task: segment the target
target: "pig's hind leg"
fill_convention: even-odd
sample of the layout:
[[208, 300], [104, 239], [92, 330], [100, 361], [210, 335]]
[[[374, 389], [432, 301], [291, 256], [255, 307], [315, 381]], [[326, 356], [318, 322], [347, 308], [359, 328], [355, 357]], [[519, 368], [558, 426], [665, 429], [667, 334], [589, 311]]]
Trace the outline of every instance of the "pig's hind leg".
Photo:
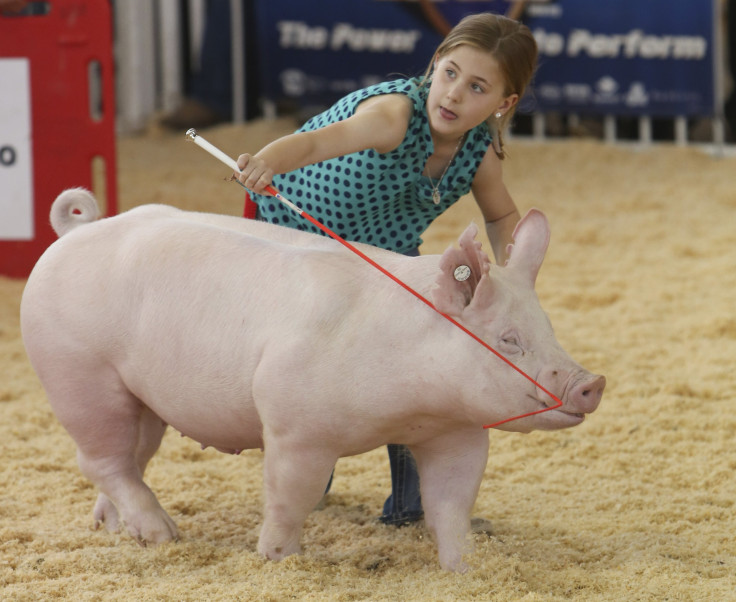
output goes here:
[[[158, 449], [167, 426], [161, 419], [148, 408], [144, 407], [140, 418], [138, 443], [135, 456], [141, 476], [145, 473], [146, 466]], [[104, 524], [107, 531], [116, 532], [122, 526], [118, 512], [113, 502], [104, 493], [100, 493], [94, 508], [93, 514], [96, 528]]]
[[78, 379], [65, 379], [64, 386], [55, 391], [53, 387], [47, 389], [49, 400], [57, 416], [76, 442], [78, 463], [82, 471], [101, 491], [94, 510], [96, 522], [105, 522], [108, 529], [117, 529], [121, 521], [130, 534], [142, 544], [157, 543], [177, 538], [176, 526], [158, 502], [155, 496], [142, 479], [145, 466], [158, 448], [166, 427], [160, 419], [129, 392], [112, 369], [96, 366], [96, 370], [82, 370], [76, 365], [77, 372], [88, 376]]

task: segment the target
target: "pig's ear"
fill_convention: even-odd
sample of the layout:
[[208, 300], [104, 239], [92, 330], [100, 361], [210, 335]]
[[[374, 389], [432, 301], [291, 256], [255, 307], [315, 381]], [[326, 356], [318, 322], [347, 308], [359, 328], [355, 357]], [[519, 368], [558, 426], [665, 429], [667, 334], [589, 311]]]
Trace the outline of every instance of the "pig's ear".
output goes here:
[[506, 265], [512, 269], [527, 274], [533, 284], [543, 261], [550, 239], [550, 228], [546, 216], [540, 211], [532, 208], [516, 225], [513, 235], [514, 243], [511, 247], [509, 260]]
[[471, 224], [459, 238], [459, 249], [451, 247], [446, 250], [442, 256], [439, 263], [440, 273], [437, 279], [437, 287], [432, 292], [432, 299], [436, 308], [443, 313], [458, 317], [471, 302], [478, 303], [481, 297], [486, 298], [490, 293], [490, 282], [487, 275], [490, 265], [490, 261], [488, 257], [482, 250], [480, 242], [474, 241], [478, 231], [476, 224]]

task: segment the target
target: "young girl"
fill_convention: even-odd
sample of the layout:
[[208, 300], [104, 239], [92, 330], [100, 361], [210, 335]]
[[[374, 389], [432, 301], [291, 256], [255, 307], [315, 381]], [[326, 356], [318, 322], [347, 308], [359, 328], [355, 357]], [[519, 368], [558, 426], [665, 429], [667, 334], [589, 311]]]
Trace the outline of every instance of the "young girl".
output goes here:
[[[295, 133], [276, 140], [254, 155], [239, 155], [240, 180], [253, 194], [260, 220], [317, 233], [321, 231], [270, 196], [263, 196], [265, 186], [272, 184], [289, 199], [342, 237], [410, 255], [418, 255], [422, 234], [434, 219], [471, 190], [485, 221], [487, 234], [497, 263], [506, 262], [506, 246], [512, 242], [511, 235], [520, 215], [502, 180], [503, 141], [501, 135], [535, 70], [538, 46], [528, 28], [514, 20], [488, 13], [468, 16], [457, 24], [438, 47], [424, 77], [386, 82], [351, 93], [322, 114], [314, 117]], [[409, 451], [403, 446], [389, 445], [393, 493], [384, 504], [383, 523], [404, 524], [423, 517], [415, 466]]]

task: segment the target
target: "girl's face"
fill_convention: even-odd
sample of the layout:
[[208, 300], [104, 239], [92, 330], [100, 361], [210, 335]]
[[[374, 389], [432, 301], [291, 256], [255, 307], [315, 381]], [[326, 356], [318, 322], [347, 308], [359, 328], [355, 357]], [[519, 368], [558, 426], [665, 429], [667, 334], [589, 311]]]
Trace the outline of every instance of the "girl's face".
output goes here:
[[491, 54], [468, 45], [462, 45], [455, 48], [436, 61], [427, 103], [427, 108], [430, 126], [433, 135], [438, 141], [443, 139], [454, 140], [498, 112], [505, 114], [518, 100], [518, 94], [505, 95], [505, 83], [497, 62]]

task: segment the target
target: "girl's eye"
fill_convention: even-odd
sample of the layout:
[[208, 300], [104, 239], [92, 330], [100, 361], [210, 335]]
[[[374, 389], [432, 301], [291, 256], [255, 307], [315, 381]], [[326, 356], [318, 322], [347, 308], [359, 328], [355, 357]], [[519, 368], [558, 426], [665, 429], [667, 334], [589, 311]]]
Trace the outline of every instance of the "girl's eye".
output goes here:
[[451, 79], [455, 77], [455, 73], [454, 70], [450, 69], [446, 69], [445, 72], [447, 76], [447, 77]]
[[481, 93], [485, 91], [484, 90], [479, 84], [472, 84], [471, 89], [475, 92]]

